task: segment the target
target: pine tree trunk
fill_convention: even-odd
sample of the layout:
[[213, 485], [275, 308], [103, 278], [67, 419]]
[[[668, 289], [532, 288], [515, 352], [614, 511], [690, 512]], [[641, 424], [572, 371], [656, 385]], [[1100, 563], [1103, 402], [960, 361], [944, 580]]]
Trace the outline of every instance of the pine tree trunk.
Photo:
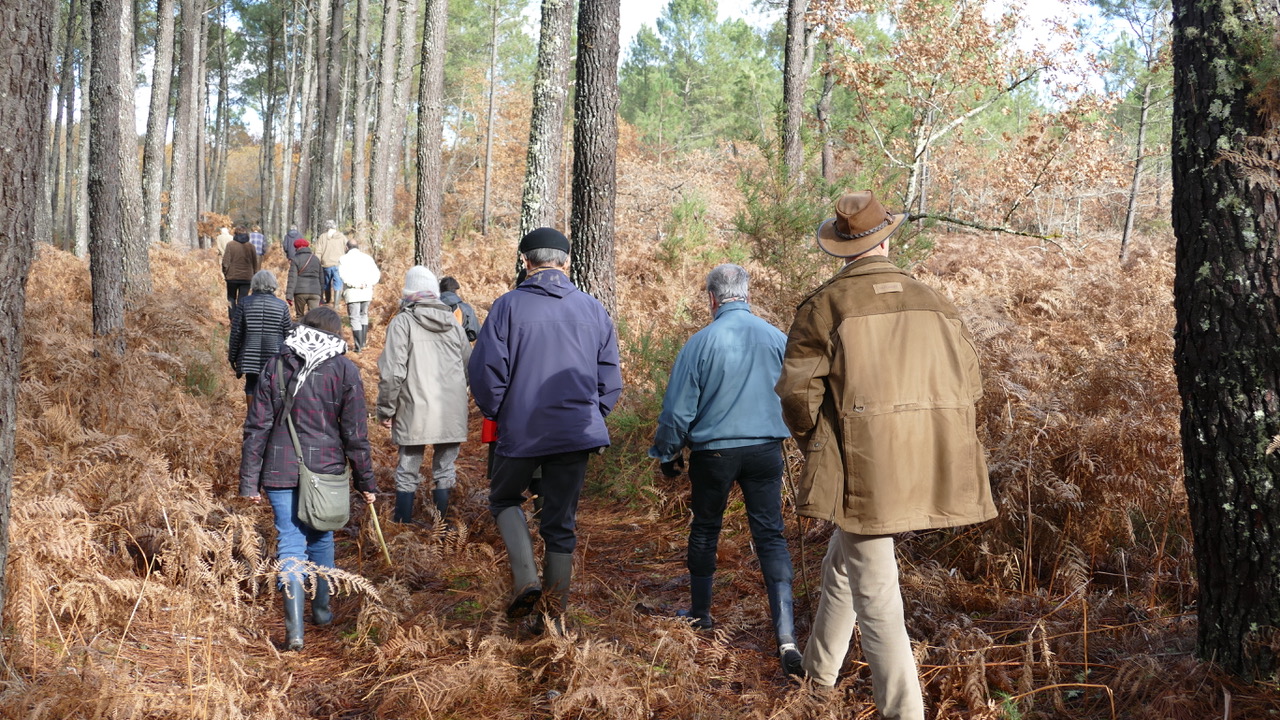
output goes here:
[[321, 227], [329, 220], [336, 220], [335, 183], [332, 170], [334, 162], [334, 149], [341, 96], [341, 61], [342, 23], [344, 0], [331, 0], [317, 37], [318, 46], [322, 48], [317, 60], [317, 70], [324, 68], [323, 79], [318, 82], [318, 107], [320, 111], [317, 123], [319, 130], [313, 147], [312, 198], [313, 225]]
[[317, 42], [316, 18], [315, 13], [307, 11], [306, 40], [303, 54], [302, 95], [302, 111], [298, 149], [298, 163], [293, 200], [294, 206], [293, 217], [305, 230], [312, 231], [315, 227], [312, 216], [311, 197], [312, 163], [312, 147], [315, 134], [315, 110], [318, 91], [315, 64], [315, 46]]
[[367, 194], [368, 182], [367, 150], [369, 119], [366, 115], [369, 85], [369, 43], [368, 30], [369, 0], [357, 0], [355, 60], [355, 92], [353, 117], [354, 123], [352, 157], [352, 193], [353, 221], [363, 234], [368, 222]]
[[38, 209], [44, 202], [42, 177], [49, 165], [45, 154], [49, 117], [43, 101], [49, 76], [55, 9], [50, 0], [0, 0], [0, 27], [4, 27], [7, 41], [0, 44], [0, 97], [0, 126], [9, 129], [0, 136], [0, 194], [0, 204], [9, 210], [0, 214], [0, 303], [0, 346], [7, 348], [0, 356], [0, 422], [0, 612], [4, 611], [5, 591], [4, 573], [9, 547], [10, 506], [15, 454], [15, 435], [24, 327], [25, 291], [36, 239]]
[[618, 105], [617, 64], [619, 44], [619, 0], [582, 0], [578, 25], [577, 90], [575, 101], [574, 166], [572, 221], [572, 278], [579, 288], [597, 298], [613, 316], [616, 306], [614, 239], [614, 221], [616, 190], [617, 109]]
[[144, 217], [144, 236], [149, 244], [159, 243], [161, 239], [163, 172], [169, 115], [169, 102], [173, 60], [175, 26], [172, 0], [157, 0], [158, 29], [153, 64], [150, 102], [143, 161]]
[[425, 13], [422, 52], [423, 64], [419, 90], [419, 120], [417, 138], [417, 152], [418, 170], [414, 220], [415, 232], [415, 264], [424, 265], [439, 273], [442, 250], [442, 226], [441, 209], [443, 194], [442, 164], [444, 59], [447, 24], [447, 0], [427, 0]]
[[1130, 191], [1127, 205], [1124, 229], [1122, 235], [1119, 257], [1122, 262], [1127, 260], [1131, 236], [1135, 222], [1145, 156], [1145, 143], [1148, 124], [1152, 86], [1151, 81], [1145, 81], [1143, 87], [1138, 128], [1138, 134], [1134, 151], [1134, 159]]
[[1173, 120], [1173, 224], [1177, 241], [1175, 267], [1175, 371], [1179, 381], [1184, 469], [1198, 572], [1198, 654], [1245, 678], [1271, 678], [1277, 667], [1276, 642], [1280, 640], [1280, 492], [1280, 453], [1266, 454], [1267, 445], [1280, 431], [1280, 346], [1273, 337], [1280, 320], [1280, 294], [1275, 273], [1280, 241], [1280, 153], [1274, 141], [1280, 131], [1280, 118], [1258, 101], [1277, 92], [1275, 77], [1257, 87], [1250, 83], [1251, 48], [1270, 42], [1280, 15], [1280, 2], [1265, 0], [1248, 7], [1228, 0], [1173, 0], [1174, 115]]
[[61, 185], [63, 143], [67, 147], [68, 159], [71, 142], [70, 132], [73, 115], [72, 111], [75, 91], [74, 82], [74, 43], [76, 23], [79, 12], [79, 0], [70, 0], [65, 26], [65, 38], [58, 77], [58, 91], [50, 157], [51, 165], [48, 177], [50, 188], [49, 204], [53, 225], [54, 237], [65, 239], [67, 228], [58, 222], [63, 214], [58, 209], [68, 203]]
[[87, 118], [91, 111], [89, 95], [89, 90], [92, 80], [92, 44], [90, 40], [92, 23], [91, 14], [86, 6], [82, 16], [83, 32], [83, 56], [81, 68], [81, 119], [77, 126], [77, 166], [75, 171], [76, 189], [74, 196], [74, 216], [72, 225], [73, 251], [76, 256], [82, 258], [87, 257], [89, 236], [87, 179], [89, 172], [90, 141]]
[[130, 206], [122, 185], [124, 140], [122, 130], [124, 95], [132, 98], [132, 60], [129, 46], [120, 41], [131, 36], [132, 24], [129, 0], [91, 0], [93, 62], [90, 89], [90, 173], [88, 179], [90, 235], [90, 268], [93, 302], [93, 334], [106, 341], [106, 347], [120, 353], [124, 351], [125, 265], [126, 239], [133, 230], [131, 219], [140, 208]]
[[556, 213], [560, 190], [560, 167], [565, 127], [564, 111], [568, 95], [568, 76], [574, 4], [571, 0], [543, 0], [537, 67], [535, 75], [527, 161], [522, 196], [520, 237], [539, 227], [550, 227], [556, 225]]
[[279, 35], [276, 31], [276, 26], [272, 26], [270, 36], [267, 40], [267, 86], [262, 97], [263, 117], [263, 139], [260, 149], [259, 162], [261, 181], [259, 189], [259, 204], [258, 215], [260, 223], [266, 233], [272, 234], [276, 224], [274, 199], [275, 195], [275, 154], [276, 150], [275, 127], [278, 110], [277, 77], [277, 55], [279, 44]]
[[[816, 115], [822, 144], [821, 157], [822, 166], [821, 170], [824, 183], [831, 184], [835, 182], [834, 153], [834, 145], [831, 135], [831, 99], [835, 83], [834, 71], [828, 65], [823, 72], [823, 90], [816, 108]], [[829, 39], [825, 46], [825, 56], [829, 64], [831, 60], [833, 45]]]
[[495, 131], [496, 117], [495, 111], [498, 34], [498, 0], [493, 0], [491, 11], [491, 32], [487, 120], [485, 134], [485, 148], [481, 227], [481, 235], [487, 237], [490, 219], [490, 198], [491, 192], [493, 139]]
[[[74, 76], [69, 80], [70, 90], [66, 97], [65, 122], [65, 136], [62, 179], [60, 193], [61, 219], [54, 222], [60, 227], [61, 248], [69, 252], [74, 251], [76, 239], [75, 211], [77, 206], [76, 177], [78, 154], [78, 131], [74, 122], [77, 92]], [[76, 65], [73, 70], [83, 78], [84, 71], [82, 66]], [[81, 85], [87, 89], [87, 84], [82, 81]], [[82, 9], [82, 15], [87, 13]]]
[[399, 85], [397, 67], [401, 0], [384, 0], [382, 36], [379, 47], [379, 75], [377, 91], [377, 109], [371, 151], [371, 164], [368, 190], [370, 235], [375, 246], [381, 246], [391, 222], [393, 202], [393, 162], [400, 152], [390, 137], [395, 124], [393, 116], [395, 95]]
[[[208, 101], [210, 91], [208, 81], [208, 51], [209, 17], [207, 12], [202, 14], [198, 50], [198, 70], [199, 78], [196, 96], [198, 105], [196, 131], [196, 219], [200, 220], [209, 209], [210, 203], [210, 191], [208, 154], [209, 150], [208, 127]], [[201, 248], [209, 248], [210, 238], [196, 237]]]
[[296, 37], [293, 31], [297, 19], [296, 10], [291, 21], [287, 11], [284, 15], [283, 28], [283, 39], [288, 66], [287, 87], [287, 96], [279, 141], [281, 156], [281, 186], [279, 195], [272, 198], [277, 208], [277, 223], [274, 227], [278, 235], [283, 237], [289, 228], [298, 222], [292, 211], [291, 194], [294, 160], [294, 127], [295, 109], [298, 92], [298, 60], [297, 43], [289, 41]]
[[226, 2], [218, 2], [220, 21], [218, 27], [218, 43], [217, 48], [219, 67], [218, 99], [215, 111], [215, 133], [216, 151], [211, 179], [211, 189], [209, 207], [222, 211], [227, 210], [226, 193], [226, 171], [230, 130], [229, 103], [229, 62], [226, 44], [227, 27], [226, 22]]
[[197, 220], [196, 145], [199, 136], [198, 127], [200, 123], [198, 96], [200, 77], [199, 67], [203, 3], [198, 0], [180, 0], [182, 34], [178, 58], [178, 91], [173, 134], [171, 185], [168, 222], [166, 226], [169, 242], [178, 247], [196, 248], [199, 244], [196, 225]]
[[808, 0], [788, 0], [787, 13], [783, 79], [783, 104], [782, 141], [783, 159], [788, 178], [793, 181], [800, 179], [803, 167], [803, 142], [802, 133], [804, 93], [807, 82], [805, 69], [807, 52], [805, 14]]

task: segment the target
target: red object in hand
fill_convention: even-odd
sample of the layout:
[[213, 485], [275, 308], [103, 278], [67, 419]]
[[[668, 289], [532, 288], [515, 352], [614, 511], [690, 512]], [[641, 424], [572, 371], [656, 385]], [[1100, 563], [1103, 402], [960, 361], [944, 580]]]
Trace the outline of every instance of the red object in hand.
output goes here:
[[486, 443], [496, 442], [498, 438], [498, 424], [493, 420], [483, 417], [481, 431], [481, 442]]

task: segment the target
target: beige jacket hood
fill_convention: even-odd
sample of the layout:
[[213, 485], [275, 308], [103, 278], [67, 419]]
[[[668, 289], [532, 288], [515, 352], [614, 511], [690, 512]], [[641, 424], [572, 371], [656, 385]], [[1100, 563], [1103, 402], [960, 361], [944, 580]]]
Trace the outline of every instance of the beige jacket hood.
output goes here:
[[378, 361], [379, 375], [377, 413], [379, 420], [393, 418], [392, 440], [399, 445], [421, 445], [464, 442], [467, 438], [468, 400], [467, 362], [471, 353], [471, 344], [449, 308], [441, 303], [416, 303], [398, 313], [388, 326], [384, 350]]
[[975, 404], [983, 392], [975, 344], [954, 306], [936, 290], [918, 281], [878, 255], [853, 262], [801, 302], [789, 334], [782, 375], [777, 385], [785, 420], [806, 456], [796, 502], [799, 514], [830, 520], [852, 534], [874, 535], [969, 524], [995, 517], [984, 453], [976, 433]]

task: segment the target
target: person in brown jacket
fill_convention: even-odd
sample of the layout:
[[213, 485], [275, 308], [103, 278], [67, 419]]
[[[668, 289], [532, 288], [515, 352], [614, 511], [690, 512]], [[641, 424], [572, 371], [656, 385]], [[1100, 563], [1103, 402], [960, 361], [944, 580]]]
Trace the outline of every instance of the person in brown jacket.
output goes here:
[[239, 301], [248, 295], [252, 278], [260, 269], [260, 259], [254, 247], [250, 242], [250, 235], [239, 229], [234, 236], [233, 242], [229, 243], [222, 254], [222, 270], [226, 284], [229, 315], [230, 317]]
[[797, 513], [830, 521], [836, 525], [826, 554], [818, 609], [804, 657], [804, 670], [818, 686], [833, 686], [848, 651], [855, 620], [861, 629], [861, 646], [872, 673], [873, 697], [884, 719], [924, 720], [923, 698], [905, 622], [893, 537], [895, 533], [976, 523], [995, 517], [983, 449], [976, 433], [975, 404], [983, 391], [974, 341], [951, 301], [889, 262], [887, 241], [905, 223], [905, 214], [890, 214], [869, 190], [844, 194], [835, 204], [836, 216], [819, 225], [816, 242], [823, 251], [846, 260], [844, 268], [801, 302], [789, 334], [783, 370], [776, 388], [786, 422], [806, 457], [796, 500]]
[[323, 277], [321, 292], [321, 303], [326, 304], [335, 303], [340, 296], [343, 288], [343, 282], [339, 273], [339, 266], [344, 255], [347, 251], [348, 237], [337, 229], [336, 221], [328, 220], [326, 232], [316, 237], [313, 250], [322, 267]]

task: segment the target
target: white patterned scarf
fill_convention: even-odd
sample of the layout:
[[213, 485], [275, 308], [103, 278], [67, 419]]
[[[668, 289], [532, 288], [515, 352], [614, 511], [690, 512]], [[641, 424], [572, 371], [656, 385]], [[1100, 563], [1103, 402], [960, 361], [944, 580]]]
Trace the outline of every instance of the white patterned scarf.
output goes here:
[[293, 349], [304, 361], [304, 365], [298, 375], [295, 391], [300, 388], [311, 372], [323, 362], [347, 351], [347, 343], [341, 338], [310, 326], [300, 325], [294, 329], [284, 341], [285, 345]]

